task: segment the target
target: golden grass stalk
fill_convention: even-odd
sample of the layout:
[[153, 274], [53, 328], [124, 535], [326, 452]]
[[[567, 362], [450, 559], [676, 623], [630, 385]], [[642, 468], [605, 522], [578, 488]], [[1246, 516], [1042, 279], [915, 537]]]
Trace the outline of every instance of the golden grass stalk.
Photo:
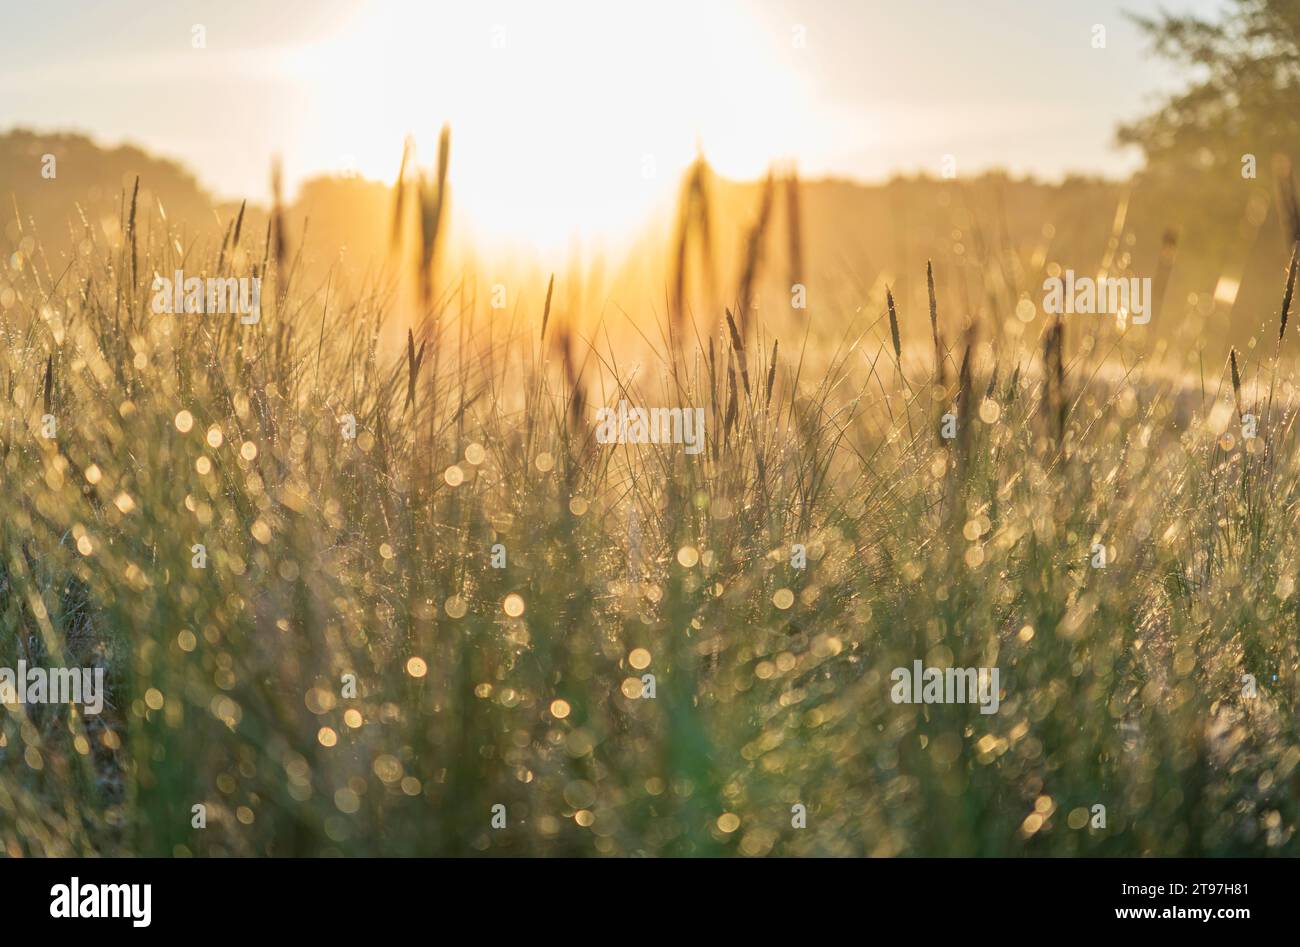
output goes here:
[[[959, 464], [964, 466], [969, 459], [970, 441], [970, 429], [973, 422], [974, 412], [973, 406], [972, 353], [975, 346], [975, 335], [973, 325], [968, 331], [959, 373], [957, 396], [957, 455]], [[957, 481], [963, 481], [965, 476], [959, 476]]]
[[54, 381], [53, 370], [53, 362], [52, 355], [48, 356], [43, 385], [43, 402], [44, 414], [48, 415], [53, 413], [53, 385]]
[[786, 205], [787, 241], [789, 270], [789, 281], [791, 286], [804, 283], [804, 270], [799, 178], [796, 170], [792, 167], [784, 182]]
[[901, 368], [901, 344], [899, 328], [894, 298], [888, 285], [886, 288], [888, 313], [892, 344], [896, 358], [896, 363]]
[[752, 292], [757, 280], [762, 260], [762, 247], [770, 219], [774, 188], [774, 177], [769, 171], [761, 190], [759, 209], [756, 220], [747, 237], [745, 254], [738, 287], [738, 314], [742, 333], [747, 330], [750, 310], [752, 306]]
[[1239, 419], [1244, 416], [1241, 389], [1241, 382], [1236, 351], [1234, 347], [1230, 351], [1230, 361], [1231, 379], [1236, 406], [1238, 411]]
[[965, 419], [969, 412], [972, 393], [971, 360], [971, 355], [974, 342], [974, 335], [973, 330], [967, 332], [967, 337], [959, 372], [958, 387], [956, 398], [960, 410], [959, 418]]
[[701, 268], [703, 272], [706, 297], [712, 304], [716, 296], [717, 280], [713, 249], [709, 184], [710, 167], [701, 153], [696, 161], [696, 170], [692, 183], [695, 214], [694, 218], [699, 237], [698, 244]]
[[679, 336], [684, 326], [686, 299], [687, 265], [692, 232], [697, 232], [701, 268], [707, 296], [712, 301], [716, 283], [713, 260], [710, 205], [707, 182], [709, 169], [703, 154], [699, 154], [686, 174], [679, 199], [672, 262], [672, 283], [673, 289], [670, 317], [675, 336]]
[[[563, 368], [569, 391], [567, 418], [570, 433], [577, 432], [580, 428], [585, 408], [586, 399], [585, 392], [581, 382], [580, 371], [572, 350], [573, 341], [571, 331], [564, 329], [559, 338]], [[575, 472], [571, 468], [566, 472], [571, 473]]]
[[420, 203], [421, 241], [418, 250], [418, 269], [420, 280], [421, 303], [428, 319], [433, 295], [433, 269], [446, 201], [446, 182], [449, 162], [450, 126], [444, 125], [440, 133], [438, 160], [433, 179], [421, 175], [419, 185]]
[[551, 309], [552, 298], [554, 285], [554, 273], [552, 273], [549, 280], [544, 305], [539, 341], [544, 341], [547, 326]]
[[771, 356], [768, 375], [765, 388], [765, 406], [770, 406], [773, 388], [776, 375], [779, 340], [774, 340]]
[[247, 204], [247, 200], [243, 199], [234, 224], [233, 236], [231, 243], [231, 247], [232, 251], [237, 249], [240, 239]]
[[674, 248], [672, 284], [673, 282], [673, 297], [670, 317], [672, 324], [680, 329], [684, 314], [685, 296], [687, 248], [692, 216], [695, 174], [693, 170], [688, 173], [679, 202]]
[[284, 271], [287, 257], [287, 244], [284, 231], [284, 207], [282, 197], [282, 176], [280, 160], [278, 156], [273, 160], [271, 176], [272, 182], [273, 205], [269, 232], [273, 241], [271, 245], [279, 276], [282, 281], [287, 277]]
[[407, 397], [404, 410], [412, 407], [415, 402], [417, 377], [420, 369], [428, 340], [423, 340], [417, 353], [414, 343], [413, 331], [408, 327], [408, 384]]
[[241, 205], [236, 217], [227, 227], [222, 243], [218, 259], [217, 269], [219, 273], [223, 271], [226, 254], [228, 250], [233, 254], [238, 245], [247, 202], [245, 198]]
[[131, 279], [133, 289], [137, 281], [137, 231], [136, 226], [137, 204], [139, 189], [139, 176], [137, 175], [134, 182], [130, 205], [128, 221], [128, 229], [131, 252]]
[[726, 443], [729, 434], [736, 421], [738, 414], [738, 396], [735, 370], [733, 361], [728, 359], [728, 372], [730, 393], [726, 412], [723, 424], [723, 442]]
[[414, 149], [414, 143], [411, 137], [405, 139], [399, 172], [394, 185], [394, 198], [390, 242], [390, 250], [396, 252], [400, 245], [402, 236], [403, 212], [405, 207], [406, 193], [409, 186], [408, 175], [408, 165], [411, 163]]
[[1058, 315], [1049, 329], [1044, 340], [1044, 380], [1045, 392], [1043, 402], [1044, 409], [1055, 424], [1055, 433], [1058, 444], [1063, 441], [1067, 409], [1064, 393], [1064, 377], [1063, 358], [1064, 330], [1062, 322]]
[[934, 378], [941, 385], [945, 383], [945, 370], [941, 339], [937, 325], [937, 300], [934, 281], [932, 262], [927, 259], [927, 286], [929, 306], [929, 314], [933, 337], [935, 361]]
[[1297, 271], [1297, 257], [1300, 252], [1300, 240], [1292, 246], [1292, 254], [1288, 270], [1288, 274], [1281, 308], [1278, 341], [1281, 342], [1288, 322], [1289, 311], [1293, 297]]
[[729, 309], [724, 310], [734, 352], [739, 363], [746, 397], [749, 397], [751, 392], [746, 360], [743, 338]]
[[1300, 239], [1292, 244], [1292, 251], [1279, 319], [1279, 333], [1273, 363], [1273, 373], [1270, 381], [1268, 402], [1265, 417], [1271, 420], [1272, 407], [1280, 359], [1281, 347], [1288, 320], [1289, 311], [1293, 297], [1297, 271], [1297, 257], [1300, 252]]

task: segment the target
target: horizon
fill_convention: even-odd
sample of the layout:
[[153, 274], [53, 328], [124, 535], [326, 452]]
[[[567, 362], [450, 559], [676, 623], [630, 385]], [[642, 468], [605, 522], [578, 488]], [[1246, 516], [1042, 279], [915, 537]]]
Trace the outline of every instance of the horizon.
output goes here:
[[[77, 127], [43, 128], [26, 123], [0, 127], [0, 138], [24, 132], [38, 138], [70, 137], [83, 139], [99, 151], [136, 150], [153, 159], [173, 163], [193, 178], [198, 188], [217, 206], [227, 206], [247, 201], [250, 208], [269, 208], [272, 203], [269, 184], [264, 195], [225, 194], [216, 191], [195, 167], [182, 157], [156, 151], [131, 138], [110, 140]], [[1105, 171], [1067, 170], [1055, 176], [1044, 175], [1031, 171], [1015, 171], [1004, 166], [990, 165], [961, 175], [961, 180], [976, 181], [991, 177], [1003, 177], [1013, 182], [1046, 187], [1059, 187], [1072, 180], [1083, 180], [1114, 184], [1127, 184], [1142, 170], [1139, 166], [1123, 173]], [[856, 177], [850, 174], [832, 171], [815, 175], [800, 173], [799, 179], [802, 185], [839, 184], [865, 188], [884, 187], [896, 182], [938, 182], [945, 180], [941, 174], [926, 168], [896, 169], [883, 177]], [[395, 181], [356, 171], [323, 169], [296, 180], [286, 202], [291, 203], [300, 196], [304, 186], [322, 181], [359, 181], [392, 189]], [[735, 186], [757, 186], [762, 184], [768, 172], [746, 177], [729, 176], [709, 164], [717, 180]], [[268, 155], [266, 163], [268, 182], [275, 155]], [[701, 154], [708, 163], [709, 156], [706, 148]], [[456, 183], [452, 180], [450, 187], [454, 193]]]
[[[1175, 71], [1152, 60], [1130, 13], [1154, 13], [1158, 4], [1107, 0], [1086, 11], [1024, 10], [1010, 0], [956, 12], [930, 0], [893, 10], [883, 29], [875, 24], [883, 4], [792, 0], [717, 3], [700, 12], [678, 2], [650, 14], [618, 14], [581, 0], [542, 16], [528, 5], [506, 0], [468, 11], [450, 5], [409, 11], [386, 0], [284, 4], [269, 18], [247, 0], [236, 0], [217, 12], [190, 1], [153, 14], [141, 0], [102, 9], [81, 0], [62, 0], [69, 17], [58, 21], [19, 10], [8, 41], [0, 41], [0, 75], [14, 85], [39, 85], [42, 94], [0, 103], [0, 127], [85, 135], [101, 147], [131, 146], [181, 164], [216, 202], [270, 203], [269, 167], [280, 157], [288, 195], [312, 178], [356, 176], [392, 186], [408, 134], [427, 164], [444, 122], [452, 128], [458, 202], [478, 231], [555, 248], [577, 236], [624, 237], [672, 200], [679, 177], [700, 150], [721, 179], [759, 181], [769, 167], [792, 163], [805, 181], [838, 180], [871, 187], [902, 178], [995, 174], [1052, 185], [1076, 176], [1124, 182], [1142, 165], [1138, 151], [1115, 144], [1115, 129], [1173, 83]], [[125, 15], [137, 30], [129, 44], [112, 42], [94, 59], [72, 57], [92, 41], [102, 49], [101, 21]], [[1221, 8], [1218, 0], [1181, 0], [1172, 9], [1210, 15]], [[1105, 48], [1091, 46], [1097, 24], [1105, 27]], [[575, 97], [580, 107], [559, 112], [561, 97]], [[946, 30], [931, 29], [941, 11]]]

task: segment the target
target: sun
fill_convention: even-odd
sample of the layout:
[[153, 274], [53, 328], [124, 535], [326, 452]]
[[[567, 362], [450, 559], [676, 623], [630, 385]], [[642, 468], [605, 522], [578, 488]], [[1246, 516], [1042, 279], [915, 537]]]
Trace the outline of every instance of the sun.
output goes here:
[[800, 82], [781, 46], [790, 38], [762, 25], [737, 2], [669, 0], [632, 10], [625, 5], [575, 0], [546, 6], [526, 2], [412, 5], [378, 2], [363, 7], [328, 39], [284, 54], [303, 103], [297, 145], [304, 174], [334, 171], [350, 166], [367, 177], [390, 181], [396, 175], [404, 137], [413, 135], [422, 162], [432, 162], [440, 126], [452, 126], [452, 211], [479, 244], [514, 243], [545, 253], [569, 247], [575, 239], [615, 242], [630, 239], [655, 210], [671, 206], [680, 175], [701, 146], [720, 174], [755, 177], [773, 160], [796, 154], [807, 137], [810, 91]]

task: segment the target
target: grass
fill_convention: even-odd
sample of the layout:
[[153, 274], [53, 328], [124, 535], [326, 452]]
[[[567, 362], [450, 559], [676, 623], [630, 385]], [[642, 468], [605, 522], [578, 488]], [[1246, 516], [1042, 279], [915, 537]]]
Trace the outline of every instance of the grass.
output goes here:
[[[10, 855], [164, 854], [883, 855], [1218, 855], [1294, 853], [1300, 778], [1296, 720], [1300, 480], [1291, 387], [1272, 363], [1224, 362], [1216, 390], [1195, 392], [1143, 365], [1106, 380], [1106, 335], [1055, 321], [1036, 343], [993, 326], [965, 326], [960, 358], [945, 345], [933, 270], [927, 266], [928, 341], [915, 361], [900, 340], [927, 327], [891, 290], [869, 325], [786, 334], [745, 304], [702, 333], [686, 307], [686, 241], [694, 229], [712, 283], [707, 187], [698, 167], [686, 185], [670, 319], [636, 325], [650, 367], [629, 365], [630, 340], [607, 329], [586, 336], [546, 298], [524, 303], [504, 334], [457, 285], [436, 289], [436, 253], [448, 163], [446, 137], [431, 178], [404, 159], [399, 214], [413, 215], [421, 318], [393, 326], [394, 288], [316, 292], [296, 281], [278, 206], [262, 245], [252, 245], [240, 213], [215, 246], [184, 239], [131, 200], [119, 241], [101, 241], [64, 268], [36, 251], [11, 263], [1, 350], [0, 666], [32, 653], [50, 664], [105, 663], [112, 705], [96, 719], [63, 707], [7, 707], [0, 716], [0, 842]], [[149, 311], [153, 272], [264, 277], [262, 322]], [[592, 413], [619, 400], [705, 409], [708, 449], [690, 458], [677, 445], [597, 445]], [[969, 705], [897, 705], [889, 700], [891, 668], [925, 664], [1000, 667], [1004, 696], [996, 716]], [[749, 232], [736, 300], [757, 295], [775, 183], [769, 178]], [[1256, 439], [1242, 439], [1233, 401], [1261, 418]], [[796, 222], [788, 235], [791, 273], [803, 272]], [[1257, 396], [1259, 372], [1270, 373], [1267, 416]], [[941, 416], [952, 413], [959, 437], [940, 438]], [[792, 806], [806, 806], [807, 828], [792, 828]], [[58, 420], [55, 438], [41, 436], [43, 414]], [[1091, 568], [1096, 543], [1107, 548], [1106, 568]], [[783, 183], [797, 223], [797, 181]]]

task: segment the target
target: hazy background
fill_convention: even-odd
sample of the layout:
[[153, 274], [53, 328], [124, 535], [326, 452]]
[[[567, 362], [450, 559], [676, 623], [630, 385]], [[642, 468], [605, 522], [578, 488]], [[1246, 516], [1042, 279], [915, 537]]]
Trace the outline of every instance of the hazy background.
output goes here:
[[[796, 158], [804, 176], [879, 180], [896, 173], [939, 172], [943, 155], [952, 154], [963, 176], [994, 167], [1056, 180], [1070, 171], [1123, 176], [1140, 165], [1139, 152], [1114, 145], [1115, 125], [1139, 116], [1176, 78], [1169, 66], [1152, 58], [1126, 12], [1155, 13], [1158, 5], [1142, 0], [950, 3], [859, 0], [721, 0], [706, 4], [669, 0], [649, 6], [568, 0], [542, 5], [528, 3], [258, 2], [54, 2], [32, 6], [8, 4], [0, 47], [0, 126], [82, 131], [107, 144], [130, 142], [185, 163], [219, 197], [268, 200], [267, 156], [281, 154], [289, 188], [312, 175], [353, 171], [391, 181], [408, 131], [427, 152], [444, 120], [456, 130], [462, 198], [476, 202], [494, 231], [509, 217], [545, 218], [540, 236], [560, 240], [571, 228], [623, 231], [629, 214], [664, 196], [701, 143], [720, 175], [755, 178], [774, 160]], [[1213, 13], [1214, 0], [1175, 0], [1162, 6], [1173, 12]], [[191, 48], [192, 25], [206, 26], [206, 49]], [[1106, 26], [1106, 49], [1091, 48], [1093, 24]], [[641, 161], [653, 154], [657, 175], [646, 182]]]
[[[1178, 254], [1165, 288], [1166, 316], [1128, 340], [1148, 347], [1163, 339], [1191, 361], [1209, 344], [1219, 358], [1273, 316], [1290, 241], [1277, 210], [1276, 154], [1285, 152], [1288, 109], [1262, 109], [1267, 128], [1221, 129], [1220, 141], [1189, 140], [1167, 148], [1158, 132], [1124, 146], [1118, 130], [1155, 114], [1208, 71], [1162, 56], [1130, 15], [1186, 14], [1214, 19], [1238, 6], [1202, 0], [1051, 3], [671, 2], [646, 8], [585, 2], [456, 4], [252, 2], [151, 4], [133, 1], [110, 5], [70, 2], [5, 9], [0, 69], [0, 192], [6, 204], [0, 250], [22, 249], [17, 220], [53, 256], [85, 244], [83, 226], [115, 234], [137, 175], [145, 212], [197, 238], [219, 240], [246, 197], [249, 232], [264, 232], [273, 159], [282, 162], [286, 233], [311, 284], [352, 289], [391, 274], [392, 189], [408, 134], [423, 169], [435, 163], [438, 129], [451, 127], [450, 222], [441, 284], [481, 298], [492, 284], [511, 283], [510, 305], [537, 301], [551, 272], [561, 272], [565, 308], [592, 321], [615, 311], [643, 324], [663, 312], [682, 174], [701, 152], [712, 170], [713, 252], [719, 286], [733, 285], [769, 168], [799, 172], [805, 273], [811, 310], [849, 315], [880, 309], [887, 284], [909, 312], [925, 309], [924, 264], [932, 259], [955, 323], [991, 316], [1022, 332], [1013, 313], [1018, 298], [1042, 296], [1023, 276], [1047, 265], [1094, 273], [1107, 258], [1134, 276], [1155, 276], [1172, 245]], [[785, 314], [793, 275], [779, 263], [782, 237], [772, 236], [757, 305]], [[729, 300], [691, 288], [695, 311], [713, 313]], [[1242, 179], [1237, 157], [1258, 150], [1258, 178]], [[924, 320], [903, 324], [904, 341], [926, 341]], [[39, 176], [46, 152], [59, 158], [56, 180]], [[1105, 27], [1105, 49], [1093, 47], [1096, 26]], [[786, 209], [778, 199], [773, 235]]]

